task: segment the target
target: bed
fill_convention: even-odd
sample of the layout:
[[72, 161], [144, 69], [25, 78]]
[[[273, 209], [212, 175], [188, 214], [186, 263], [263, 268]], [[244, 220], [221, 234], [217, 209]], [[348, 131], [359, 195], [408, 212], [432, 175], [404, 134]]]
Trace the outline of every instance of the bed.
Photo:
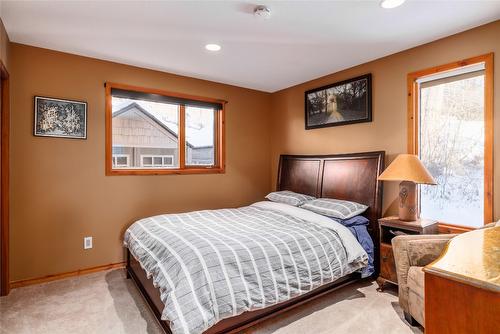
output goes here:
[[[346, 285], [360, 280], [359, 266], [365, 259], [345, 230], [334, 225], [318, 226], [322, 219], [296, 210], [262, 202], [247, 207], [148, 217], [135, 223], [126, 233], [127, 255], [127, 276], [134, 281], [166, 333], [236, 333], [257, 323]], [[370, 207], [363, 214], [369, 221], [368, 231], [373, 240], [378, 240], [378, 219], [381, 215], [382, 184], [376, 179], [384, 167], [384, 151], [362, 153], [314, 156], [298, 155], [281, 155], [276, 190], [288, 190], [317, 197], [354, 201]], [[378, 270], [378, 249], [375, 248], [375, 276]], [[217, 260], [226, 269], [214, 271]], [[213, 305], [226, 297], [227, 304]], [[233, 306], [224, 311], [225, 305], [231, 305], [230, 300]], [[213, 251], [202, 254], [205, 248]], [[240, 297], [244, 290], [247, 297]], [[141, 238], [146, 233], [149, 239]]]

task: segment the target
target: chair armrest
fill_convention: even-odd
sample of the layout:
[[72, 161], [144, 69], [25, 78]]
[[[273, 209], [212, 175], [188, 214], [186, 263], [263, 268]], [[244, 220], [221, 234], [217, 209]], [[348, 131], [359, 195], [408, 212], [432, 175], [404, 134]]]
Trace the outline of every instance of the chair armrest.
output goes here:
[[495, 227], [499, 227], [500, 225], [500, 219], [499, 221], [490, 223], [479, 228], [480, 229]]
[[437, 259], [444, 249], [449, 240], [457, 234], [442, 234], [440, 235], [406, 235], [394, 237], [391, 242], [392, 243], [397, 275], [399, 292], [399, 299], [401, 307], [408, 312], [408, 291], [407, 286], [408, 272], [411, 266], [417, 266], [422, 267]]
[[393, 247], [393, 251], [398, 279], [398, 284], [406, 284], [408, 271], [411, 266], [424, 266], [437, 259], [450, 239], [457, 235], [455, 234], [443, 234], [439, 235], [407, 235], [394, 237], [391, 242]]

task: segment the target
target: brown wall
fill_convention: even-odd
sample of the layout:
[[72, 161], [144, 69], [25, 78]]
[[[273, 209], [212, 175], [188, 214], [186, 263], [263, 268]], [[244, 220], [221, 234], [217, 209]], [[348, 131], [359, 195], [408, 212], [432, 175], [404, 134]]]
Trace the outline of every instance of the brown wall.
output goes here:
[[[271, 174], [273, 187], [275, 186], [278, 158], [281, 153], [319, 154], [381, 150], [386, 150], [389, 164], [398, 153], [405, 153], [407, 148], [407, 114], [406, 85], [407, 73], [495, 51], [496, 63], [494, 74], [494, 130], [496, 134], [494, 141], [495, 156], [500, 158], [500, 58], [496, 55], [500, 55], [500, 20], [496, 22], [364, 64], [280, 91], [272, 95], [272, 115], [271, 140], [272, 146], [271, 161], [272, 167]], [[360, 75], [372, 72], [373, 78], [373, 122], [304, 131], [304, 91]], [[397, 184], [386, 182], [384, 186], [384, 212], [395, 213], [398, 208], [394, 206], [397, 196]], [[494, 201], [495, 206], [494, 217], [500, 219], [500, 163], [496, 163], [494, 169], [495, 184], [494, 189], [497, 195]], [[360, 52], [369, 52], [369, 50], [360, 50]]]
[[[122, 261], [124, 252], [121, 243], [124, 229], [138, 218], [163, 213], [209, 208], [231, 207], [248, 204], [263, 198], [269, 189], [269, 141], [270, 133], [267, 119], [270, 103], [270, 94], [98, 60], [12, 43], [10, 60], [12, 101], [11, 236], [11, 280], [24, 279]], [[105, 146], [104, 85], [106, 81], [149, 87], [227, 100], [226, 125], [227, 140], [226, 161], [226, 173], [221, 175], [117, 176], [105, 176]], [[63, 98], [88, 101], [88, 140], [76, 140], [33, 137], [33, 95], [42, 95]], [[83, 250], [83, 236], [94, 236], [94, 249]]]

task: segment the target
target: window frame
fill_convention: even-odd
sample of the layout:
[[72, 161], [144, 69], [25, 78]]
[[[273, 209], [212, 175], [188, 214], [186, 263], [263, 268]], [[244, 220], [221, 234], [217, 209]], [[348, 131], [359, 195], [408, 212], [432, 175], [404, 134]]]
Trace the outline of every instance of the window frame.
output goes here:
[[128, 154], [114, 154], [112, 155], [112, 159], [113, 161], [113, 157], [117, 163], [117, 159], [115, 158], [121, 158], [125, 157], [127, 160], [127, 161], [126, 165], [122, 166], [117, 166], [119, 165], [115, 166], [121, 169], [122, 168], [130, 167], [130, 155]]
[[[223, 100], [161, 90], [116, 83], [105, 82], [105, 172], [107, 176], [122, 175], [161, 175], [202, 174], [225, 173], [225, 106], [227, 102]], [[117, 89], [148, 94], [153, 94], [182, 99], [187, 100], [220, 104], [221, 108], [215, 111], [215, 134], [214, 165], [186, 165], [185, 114], [185, 104], [179, 104], [179, 133], [178, 137], [179, 163], [179, 168], [155, 168], [125, 169], [127, 168], [114, 169], [112, 163], [112, 89]]]
[[[419, 122], [420, 102], [418, 79], [470, 65], [484, 63], [484, 95], [485, 138], [484, 147], [484, 224], [492, 223], [493, 217], [493, 154], [493, 65], [493, 53], [478, 56], [442, 65], [414, 72], [408, 74], [407, 79], [407, 137], [407, 150], [409, 154], [419, 155], [419, 136], [420, 126]], [[457, 233], [475, 229], [474, 227], [449, 224], [445, 222], [439, 222], [439, 230]], [[418, 203], [418, 209], [420, 212], [420, 203]]]

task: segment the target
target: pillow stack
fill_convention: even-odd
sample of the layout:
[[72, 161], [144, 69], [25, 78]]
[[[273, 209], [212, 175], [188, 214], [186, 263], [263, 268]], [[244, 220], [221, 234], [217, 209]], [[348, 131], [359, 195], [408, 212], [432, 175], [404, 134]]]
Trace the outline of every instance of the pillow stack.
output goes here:
[[296, 193], [291, 191], [278, 191], [276, 192], [272, 192], [267, 195], [266, 198], [271, 201], [290, 205], [298, 207], [302, 205], [307, 202], [315, 199], [315, 197], [303, 194]]
[[268, 200], [279, 203], [287, 204], [293, 206], [298, 207], [329, 217], [345, 220], [361, 214], [368, 209], [368, 206], [358, 203], [350, 201], [326, 198], [320, 198], [318, 199], [312, 196], [307, 195], [285, 190], [286, 191], [278, 191], [269, 193], [266, 197]]
[[367, 210], [368, 206], [354, 202], [342, 200], [323, 198], [308, 201], [299, 207], [326, 216], [345, 220], [361, 214], [362, 213]]

